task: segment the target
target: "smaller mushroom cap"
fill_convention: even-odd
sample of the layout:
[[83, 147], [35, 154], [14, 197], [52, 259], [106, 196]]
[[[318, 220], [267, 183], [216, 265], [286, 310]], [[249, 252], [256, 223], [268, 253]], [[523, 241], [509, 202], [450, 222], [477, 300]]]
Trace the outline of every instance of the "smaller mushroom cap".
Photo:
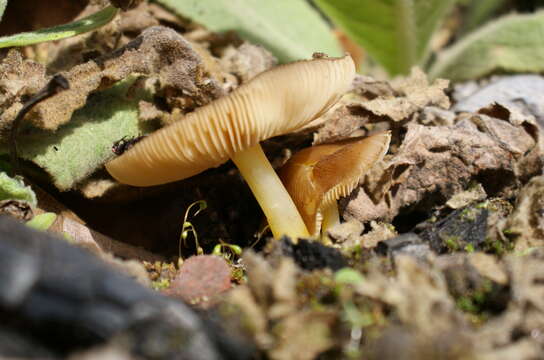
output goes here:
[[341, 58], [319, 58], [282, 65], [260, 74], [228, 95], [195, 110], [176, 122], [155, 132], [118, 157], [106, 164], [107, 171], [120, 182], [137, 186], [148, 186], [162, 184], [190, 177], [212, 167], [219, 166], [238, 152], [256, 145], [263, 140], [297, 130], [322, 114], [332, 106], [350, 87], [355, 74], [354, 62], [349, 55]]
[[381, 132], [365, 138], [353, 138], [330, 144], [325, 144], [314, 146], [304, 149], [292, 156], [279, 172], [280, 177], [298, 209], [310, 233], [317, 233], [319, 225], [317, 219], [322, 209], [336, 201], [340, 198], [349, 195], [358, 184], [361, 177], [377, 162], [382, 159], [388, 149], [391, 136], [389, 132]]

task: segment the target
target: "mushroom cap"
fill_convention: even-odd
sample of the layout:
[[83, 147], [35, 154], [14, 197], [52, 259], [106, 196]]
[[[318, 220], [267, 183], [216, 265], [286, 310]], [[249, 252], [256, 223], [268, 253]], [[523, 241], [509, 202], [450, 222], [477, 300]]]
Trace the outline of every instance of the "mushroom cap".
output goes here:
[[381, 132], [365, 138], [353, 138], [334, 143], [313, 146], [302, 150], [293, 155], [279, 171], [279, 175], [302, 217], [310, 233], [315, 234], [318, 230], [319, 225], [317, 218], [322, 209], [336, 201], [340, 198], [349, 195], [358, 184], [361, 177], [377, 162], [382, 159], [388, 149], [391, 136], [389, 132]]
[[354, 64], [351, 56], [347, 55], [341, 58], [322, 58], [300, 61], [276, 67], [257, 76], [228, 95], [199, 108], [174, 123], [159, 130], [148, 136], [122, 155], [107, 163], [106, 168], [113, 177], [123, 183], [139, 186], [148, 186], [162, 184], [190, 177], [212, 167], [218, 166], [225, 162], [237, 152], [253, 146], [266, 139], [291, 132], [302, 127], [328, 110], [350, 87], [355, 74]]

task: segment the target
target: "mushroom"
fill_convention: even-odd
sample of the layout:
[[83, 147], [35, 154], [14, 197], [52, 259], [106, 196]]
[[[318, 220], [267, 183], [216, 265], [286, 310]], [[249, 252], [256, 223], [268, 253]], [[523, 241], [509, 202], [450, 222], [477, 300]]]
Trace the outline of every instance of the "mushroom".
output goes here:
[[389, 132], [381, 132], [365, 138], [352, 138], [335, 143], [318, 145], [301, 150], [292, 156], [279, 171], [279, 175], [286, 188], [298, 209], [311, 235], [318, 236], [321, 228], [323, 235], [327, 229], [340, 222], [337, 204], [339, 198], [349, 195], [358, 184], [360, 179], [377, 161], [381, 160], [387, 151], [391, 137]]
[[308, 231], [293, 202], [263, 152], [259, 142], [274, 136], [285, 134], [299, 129], [328, 110], [350, 87], [355, 74], [355, 68], [352, 58], [347, 55], [341, 58], [316, 58], [282, 65], [260, 74], [228, 95], [218, 99], [189, 113], [179, 120], [155, 132], [136, 144], [129, 151], [105, 164], [108, 171], [119, 182], [136, 186], [151, 186], [181, 180], [197, 174], [209, 168], [219, 166], [230, 158], [235, 163], [263, 210], [274, 236], [279, 237], [285, 234], [294, 239], [308, 236]]

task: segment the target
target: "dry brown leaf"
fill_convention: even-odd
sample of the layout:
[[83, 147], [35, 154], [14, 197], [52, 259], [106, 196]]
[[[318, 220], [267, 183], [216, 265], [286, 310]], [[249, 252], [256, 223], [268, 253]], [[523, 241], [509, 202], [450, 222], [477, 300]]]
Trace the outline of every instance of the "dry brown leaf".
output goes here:
[[506, 273], [495, 257], [487, 254], [481, 253], [473, 253], [468, 255], [468, 260], [471, 265], [477, 270], [479, 274], [499, 284], [504, 285], [508, 284], [508, 278]]
[[479, 341], [475, 343], [484, 359], [509, 359], [513, 356], [517, 359], [527, 360], [539, 358], [543, 350], [543, 345], [541, 331], [541, 325], [544, 321], [544, 287], [543, 283], [544, 265], [542, 251], [537, 251], [527, 256], [509, 255], [501, 265], [507, 274], [510, 288], [510, 300], [507, 310], [498, 316], [490, 320], [479, 329], [476, 335]]
[[245, 83], [254, 77], [258, 74], [271, 68], [277, 64], [277, 59], [268, 51], [263, 47], [244, 42], [243, 44], [237, 47], [231, 45], [225, 48], [221, 56], [221, 66], [227, 71], [233, 74], [238, 78], [240, 83]]
[[400, 255], [395, 260], [396, 268], [396, 276], [391, 279], [384, 275], [377, 269], [367, 276], [366, 280], [355, 287], [357, 293], [386, 303], [395, 308], [399, 318], [402, 322], [418, 329], [422, 334], [431, 336], [441, 332], [447, 332], [455, 328], [463, 328], [467, 326], [461, 314], [455, 307], [453, 300], [449, 295], [447, 285], [441, 273], [431, 268], [427, 268], [410, 256]]
[[362, 104], [363, 107], [378, 116], [386, 116], [396, 122], [407, 119], [412, 115], [426, 106], [437, 106], [445, 109], [449, 108], [450, 104], [449, 97], [443, 92], [449, 85], [449, 81], [442, 79], [435, 80], [433, 84], [429, 84], [427, 77], [419, 68], [413, 68], [408, 78], [402, 78], [391, 84], [398, 96], [387, 99], [382, 99], [378, 98]]
[[452, 209], [460, 209], [465, 207], [475, 202], [482, 201], [486, 199], [487, 195], [484, 188], [480, 183], [476, 183], [468, 188], [467, 190], [461, 192], [454, 195], [446, 202], [446, 206]]
[[535, 247], [544, 247], [544, 176], [538, 176], [531, 179], [519, 193], [513, 213], [508, 217], [504, 223], [500, 225], [501, 235], [514, 239], [516, 251], [523, 251]]
[[407, 121], [424, 109], [431, 106], [446, 109], [450, 106], [449, 97], [443, 92], [448, 86], [448, 80], [436, 80], [433, 84], [429, 84], [426, 76], [421, 70], [414, 68], [410, 76], [405, 79], [400, 79], [390, 84], [374, 81], [368, 78], [360, 77], [355, 80], [353, 94], [342, 99], [341, 104], [324, 116], [324, 126], [314, 135], [314, 144], [337, 141], [347, 137], [355, 136], [355, 132], [363, 126], [371, 123]]
[[373, 248], [377, 246], [379, 242], [396, 237], [398, 234], [395, 230], [390, 224], [372, 221], [370, 222], [371, 230], [367, 233], [360, 237], [360, 245], [364, 248], [368, 249]]
[[291, 258], [281, 256], [273, 258], [274, 266], [258, 254], [248, 251], [244, 252], [243, 261], [246, 267], [248, 276], [248, 283], [240, 286], [230, 291], [225, 302], [227, 309], [233, 305], [236, 309], [236, 317], [242, 319], [242, 323], [251, 329], [251, 334], [260, 348], [266, 351], [272, 359], [314, 359], [317, 355], [335, 345], [330, 329], [336, 318], [336, 314], [301, 307], [297, 290], [297, 282], [299, 278], [300, 272]]
[[331, 327], [336, 314], [310, 310], [297, 313], [286, 318], [275, 326], [274, 329], [278, 339], [274, 346], [269, 353], [271, 359], [278, 360], [309, 360], [316, 359], [319, 354], [331, 348], [334, 344], [332, 338]]
[[[123, 47], [110, 54], [77, 66], [64, 74], [70, 82], [71, 87], [39, 104], [29, 113], [28, 118], [37, 126], [44, 129], [54, 130], [70, 120], [73, 112], [86, 104], [87, 96], [93, 91], [102, 89], [134, 73], [156, 78], [158, 92], [165, 97], [169, 106], [188, 111], [205, 104], [224, 94], [222, 87], [216, 80], [210, 77], [200, 57], [183, 37], [173, 30], [163, 27], [153, 27], [146, 30], [138, 37]], [[27, 61], [23, 62], [17, 53], [10, 55], [0, 66], [4, 68], [0, 92], [7, 95], [0, 104], [5, 110], [0, 123], [0, 130], [6, 130], [18, 108], [20, 108], [22, 95], [32, 93], [39, 89], [47, 80], [43, 66]], [[33, 81], [28, 82], [29, 77]]]
[[518, 162], [524, 160], [524, 155], [535, 148], [536, 142], [523, 125], [517, 126], [505, 121], [483, 115], [471, 115], [461, 120], [452, 126], [442, 126], [428, 127], [413, 123], [407, 124], [407, 132], [398, 151], [393, 156], [389, 156], [381, 166], [376, 166], [368, 173], [362, 186], [352, 194], [346, 206], [345, 219], [354, 218], [363, 222], [378, 219], [390, 221], [404, 208], [418, 206], [427, 208], [444, 202], [456, 193], [462, 192], [471, 180], [476, 179], [483, 184], [486, 192], [491, 195], [507, 194], [517, 186]]

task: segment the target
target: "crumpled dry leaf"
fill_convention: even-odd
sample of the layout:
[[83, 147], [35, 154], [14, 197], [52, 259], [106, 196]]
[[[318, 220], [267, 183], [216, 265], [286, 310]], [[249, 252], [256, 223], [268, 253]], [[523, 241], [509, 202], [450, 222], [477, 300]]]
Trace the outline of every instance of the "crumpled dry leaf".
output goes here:
[[390, 224], [373, 221], [370, 222], [370, 230], [363, 235], [360, 235], [363, 233], [364, 225], [360, 222], [354, 219], [336, 225], [329, 230], [328, 231], [328, 235], [337, 243], [341, 244], [342, 250], [348, 251], [356, 247], [359, 248], [369, 249], [374, 248], [382, 241], [396, 237], [398, 234], [392, 225]]
[[453, 97], [459, 101], [454, 107], [454, 111], [467, 112], [477, 112], [510, 121], [514, 125], [524, 124], [528, 131], [538, 142], [538, 146], [534, 147], [531, 151], [520, 164], [519, 168], [526, 171], [521, 177], [524, 182], [528, 181], [531, 174], [537, 173], [543, 164], [544, 145], [543, 136], [537, 125], [544, 126], [544, 107], [540, 95], [544, 90], [544, 78], [539, 75], [518, 75], [516, 76], [494, 77], [490, 82], [480, 85], [470, 82], [456, 86]]
[[231, 45], [224, 49], [221, 58], [221, 66], [229, 72], [233, 74], [238, 78], [240, 83], [245, 83], [258, 74], [271, 68], [277, 64], [277, 59], [268, 51], [264, 47], [245, 42], [238, 47]]
[[510, 289], [510, 300], [507, 310], [500, 315], [492, 319], [479, 328], [476, 336], [479, 340], [475, 343], [484, 359], [508, 359], [513, 358], [526, 360], [540, 358], [543, 350], [542, 333], [542, 325], [544, 321], [544, 290], [542, 274], [544, 273], [543, 251], [537, 251], [529, 255], [523, 256], [509, 255], [505, 260], [503, 266], [507, 273]]
[[[493, 256], [480, 253], [468, 254], [461, 253], [437, 257], [427, 266], [403, 255], [396, 262], [397, 270], [391, 278], [384, 275], [378, 267], [372, 266], [364, 281], [354, 287], [357, 293], [385, 302], [391, 306], [400, 323], [393, 322], [373, 345], [373, 355], [369, 359], [394, 359], [407, 354], [412, 358], [428, 358], [423, 355], [434, 354], [430, 358], [507, 359], [513, 358], [527, 360], [540, 358], [544, 347], [542, 328], [544, 320], [544, 286], [542, 281], [544, 270], [544, 252], [539, 250], [525, 256], [508, 255], [500, 262]], [[476, 299], [475, 288], [479, 283], [488, 289], [486, 295], [479, 294], [479, 299], [495, 306], [495, 310], [489, 307], [480, 310], [488, 313], [481, 319], [479, 325], [474, 326], [455, 305], [454, 300], [469, 297]]]
[[354, 218], [363, 222], [378, 219], [391, 221], [403, 208], [427, 207], [443, 202], [455, 194], [464, 190], [470, 180], [476, 179], [483, 184], [486, 192], [491, 195], [508, 194], [517, 186], [517, 177], [531, 167], [521, 166], [527, 153], [535, 148], [536, 142], [524, 125], [515, 125], [506, 121], [479, 114], [462, 117], [454, 126], [443, 126], [427, 127], [412, 122], [407, 124], [407, 131], [396, 154], [386, 157], [385, 162], [375, 167], [365, 176], [365, 180], [359, 189], [353, 192], [346, 205], [345, 218]]
[[507, 237], [514, 241], [516, 251], [523, 251], [535, 247], [544, 247], [544, 176], [538, 176], [531, 179], [522, 189], [518, 195], [514, 210], [510, 216], [498, 225], [499, 230], [501, 237]]
[[0, 130], [6, 130], [11, 122], [23, 106], [21, 98], [34, 94], [43, 88], [47, 82], [45, 71], [45, 66], [28, 60], [24, 60], [20, 53], [12, 49], [0, 64]]
[[497, 283], [505, 286], [508, 282], [508, 277], [505, 270], [501, 266], [498, 262], [496, 257], [483, 253], [480, 252], [476, 253], [468, 254], [468, 261], [478, 272], [481, 276], [488, 278]]
[[446, 109], [450, 108], [450, 102], [449, 97], [443, 92], [449, 87], [449, 81], [444, 79], [436, 79], [433, 83], [429, 83], [426, 74], [418, 68], [413, 68], [409, 77], [405, 78], [400, 78], [391, 84], [397, 93], [397, 97], [383, 100], [381, 99], [376, 99], [368, 104], [363, 104], [367, 109], [376, 115], [381, 116], [387, 116], [394, 121], [400, 121], [406, 119], [413, 114], [424, 107], [431, 105]]
[[313, 359], [319, 354], [331, 348], [334, 344], [329, 328], [334, 320], [334, 314], [312, 309], [299, 309], [297, 286], [296, 282], [299, 271], [291, 258], [285, 257], [275, 258], [277, 263], [273, 268], [270, 263], [260, 256], [249, 251], [244, 253], [243, 261], [246, 266], [248, 277], [248, 283], [237, 287], [228, 294], [225, 306], [237, 308], [236, 314], [250, 331], [260, 349], [267, 350], [270, 358], [279, 360], [296, 359], [306, 360]]
[[348, 136], [354, 136], [353, 132], [368, 123], [388, 121], [398, 122], [407, 120], [427, 106], [434, 106], [446, 109], [450, 106], [449, 98], [444, 92], [450, 83], [446, 80], [439, 79], [430, 84], [425, 74], [419, 68], [414, 68], [408, 78], [401, 78], [388, 85], [382, 82], [377, 82], [367, 78], [357, 78], [355, 84], [355, 93], [360, 95], [344, 98], [344, 106], [338, 106], [335, 111], [325, 115], [325, 124], [314, 137], [314, 144], [336, 141]]
[[[85, 105], [88, 96], [92, 91], [104, 89], [134, 73], [156, 77], [156, 85], [158, 92], [166, 97], [169, 106], [180, 108], [184, 111], [189, 111], [223, 95], [223, 89], [215, 79], [211, 78], [204, 67], [201, 59], [184, 38], [173, 30], [157, 26], [148, 29], [128, 44], [110, 54], [77, 66], [64, 74], [71, 84], [70, 88], [40, 103], [29, 113], [28, 118], [36, 126], [43, 129], [54, 130], [69, 121], [74, 111]], [[25, 71], [16, 70], [22, 65], [17, 55], [11, 55], [2, 65], [11, 76], [6, 76], [1, 92], [11, 94], [0, 106], [4, 106], [9, 114], [15, 114], [15, 109], [20, 107], [22, 94], [36, 92], [35, 84], [43, 85], [48, 79], [34, 75], [35, 80], [21, 90], [21, 82], [28, 76]], [[33, 73], [46, 74], [43, 66], [25, 62], [25, 68], [35, 69]], [[0, 130], [6, 130], [13, 118], [3, 115]]]
[[482, 201], [486, 199], [487, 195], [484, 188], [480, 183], [476, 183], [468, 188], [467, 190], [461, 192], [454, 195], [446, 202], [446, 206], [452, 209], [459, 209], [467, 206], [475, 202]]
[[400, 321], [413, 326], [424, 335], [433, 336], [441, 332], [447, 332], [455, 328], [468, 328], [465, 320], [457, 310], [453, 301], [449, 295], [446, 281], [439, 272], [429, 269], [409, 256], [401, 255], [395, 258], [396, 270], [396, 276], [390, 279], [379, 271], [374, 271], [367, 275], [367, 280], [358, 284], [355, 289], [358, 294], [382, 301], [395, 308]]
[[0, 200], [0, 215], [7, 215], [15, 218], [22, 221], [29, 221], [34, 216], [32, 208], [28, 202], [19, 200]]
[[331, 332], [331, 326], [335, 316], [333, 313], [329, 313], [306, 310], [293, 315], [287, 318], [275, 327], [275, 332], [281, 341], [272, 348], [269, 353], [270, 358], [276, 360], [309, 360], [316, 359], [316, 356], [329, 349], [334, 345]]
[[[46, 65], [49, 74], [52, 74], [63, 71], [68, 71], [72, 68], [89, 60], [110, 52], [124, 44], [120, 42], [122, 39], [122, 32], [124, 29], [120, 27], [120, 19], [125, 17], [127, 13], [122, 12], [118, 12], [115, 18], [107, 24], [91, 32], [85, 33], [75, 37], [71, 37], [57, 41], [40, 43], [34, 46], [35, 52], [28, 57]], [[86, 6], [73, 20], [76, 21], [100, 11], [103, 7], [109, 5], [108, 2], [98, 1], [90, 1]]]
[[360, 241], [360, 237], [364, 230], [364, 224], [354, 219], [349, 220], [335, 225], [329, 229], [327, 231], [328, 236], [336, 243], [348, 246], [351, 246], [348, 244], [356, 244]]

